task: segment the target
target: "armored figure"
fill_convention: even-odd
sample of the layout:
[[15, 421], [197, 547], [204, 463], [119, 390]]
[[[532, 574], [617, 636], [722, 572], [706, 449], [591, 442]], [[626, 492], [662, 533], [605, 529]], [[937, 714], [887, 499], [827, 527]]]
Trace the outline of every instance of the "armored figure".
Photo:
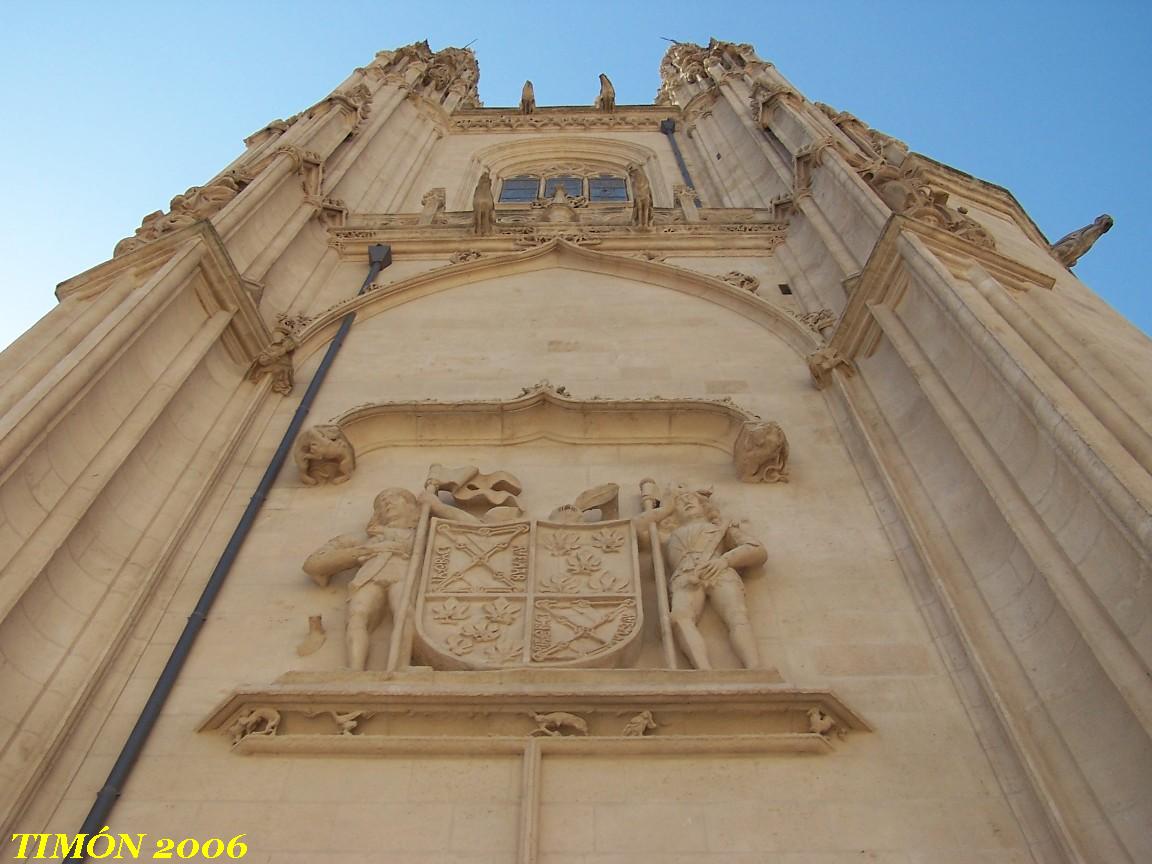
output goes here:
[[748, 616], [743, 582], [738, 570], [763, 565], [767, 556], [763, 545], [747, 533], [742, 525], [722, 518], [712, 502], [710, 490], [696, 490], [677, 484], [669, 492], [664, 503], [643, 513], [634, 520], [641, 543], [648, 537], [648, 525], [660, 526], [665, 560], [670, 572], [669, 583], [672, 629], [678, 644], [696, 669], [712, 669], [705, 642], [697, 624], [708, 600], [727, 627], [732, 647], [746, 669], [759, 666], [758, 650]]
[[333, 538], [309, 556], [302, 568], [319, 586], [326, 587], [334, 575], [346, 570], [356, 571], [348, 586], [346, 626], [347, 666], [356, 670], [366, 669], [371, 634], [381, 623], [385, 610], [391, 606], [394, 617], [400, 608], [408, 562], [412, 555], [421, 502], [427, 504], [432, 515], [464, 522], [478, 522], [477, 517], [444, 503], [436, 494], [434, 484], [429, 484], [419, 499], [408, 490], [396, 487], [387, 488], [377, 495], [373, 504], [373, 514], [365, 529], [366, 538], [355, 534], [346, 534]]

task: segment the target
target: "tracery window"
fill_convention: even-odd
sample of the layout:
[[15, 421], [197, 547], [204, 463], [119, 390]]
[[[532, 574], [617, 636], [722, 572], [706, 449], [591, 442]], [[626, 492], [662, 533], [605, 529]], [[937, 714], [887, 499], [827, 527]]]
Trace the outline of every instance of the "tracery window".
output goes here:
[[532, 176], [519, 176], [503, 180], [499, 201], [503, 203], [528, 202], [535, 200], [538, 196], [541, 178]]
[[543, 172], [539, 175], [525, 174], [503, 179], [498, 199], [499, 203], [528, 203], [538, 199], [551, 199], [555, 194], [557, 187], [562, 186], [569, 198], [585, 197], [590, 203], [625, 203], [631, 200], [625, 176], [602, 173], [579, 174], [574, 172]]

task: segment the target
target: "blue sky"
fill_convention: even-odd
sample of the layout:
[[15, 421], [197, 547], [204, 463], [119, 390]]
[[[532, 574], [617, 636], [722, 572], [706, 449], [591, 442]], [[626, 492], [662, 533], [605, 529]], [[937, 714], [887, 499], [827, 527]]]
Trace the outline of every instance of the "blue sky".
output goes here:
[[7, 3], [0, 43], [0, 87], [5, 113], [0, 148], [6, 203], [0, 216], [0, 346], [8, 343], [54, 305], [55, 284], [109, 258], [116, 242], [177, 193], [205, 181], [241, 152], [243, 136], [317, 101], [378, 50], [428, 38], [434, 49], [473, 42], [481, 68], [480, 93], [487, 106], [515, 105], [525, 78], [534, 80], [538, 105], [592, 103], [601, 70], [613, 79], [619, 103], [651, 103], [667, 38], [703, 43], [710, 36], [751, 43], [809, 98], [829, 103], [908, 143], [913, 150], [1010, 189], [1051, 240], [1108, 211], [1117, 225], [1075, 269], [1078, 275], [1147, 333], [1152, 331], [1152, 296], [1147, 283], [1152, 231], [1149, 88], [1152, 83], [1152, 3], [1140, 2], [863, 2], [546, 2], [334, 3], [201, 0], [193, 3]]

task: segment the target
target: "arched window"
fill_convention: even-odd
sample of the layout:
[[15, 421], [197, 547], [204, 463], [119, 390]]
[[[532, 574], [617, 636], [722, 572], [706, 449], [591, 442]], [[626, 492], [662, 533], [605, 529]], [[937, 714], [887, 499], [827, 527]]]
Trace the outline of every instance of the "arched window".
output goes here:
[[625, 202], [629, 200], [626, 181], [623, 177], [608, 175], [596, 175], [588, 178], [588, 201], [593, 202]]
[[515, 177], [508, 178], [503, 181], [499, 198], [500, 203], [517, 203], [532, 202], [539, 197], [540, 178], [529, 175], [523, 175]]
[[555, 195], [557, 187], [562, 186], [569, 198], [584, 198], [591, 203], [626, 203], [631, 199], [625, 176], [606, 173], [579, 173], [579, 168], [575, 171], [542, 172], [542, 175], [524, 174], [506, 178], [502, 182], [498, 199], [498, 203], [517, 204], [530, 203], [538, 199], [549, 200]]
[[563, 186], [567, 197], [579, 197], [584, 195], [584, 179], [578, 176], [562, 175], [549, 177], [545, 179], [543, 198], [548, 199], [552, 198], [555, 194], [558, 186]]

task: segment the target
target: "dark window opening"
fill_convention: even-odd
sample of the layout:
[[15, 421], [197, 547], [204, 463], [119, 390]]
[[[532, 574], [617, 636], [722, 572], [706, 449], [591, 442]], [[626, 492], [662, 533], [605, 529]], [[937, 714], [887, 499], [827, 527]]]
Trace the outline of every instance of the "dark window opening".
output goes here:
[[537, 200], [539, 189], [539, 178], [528, 176], [520, 176], [506, 179], [503, 182], [499, 199], [500, 202], [531, 202]]
[[786, 283], [781, 283], [777, 285], [779, 290], [782, 295], [792, 295], [793, 293], [791, 287]]
[[623, 177], [604, 176], [590, 177], [588, 181], [589, 195], [589, 200], [593, 202], [612, 202], [616, 201], [625, 202], [629, 199], [625, 179]]
[[558, 186], [563, 186], [565, 192], [568, 197], [579, 197], [583, 195], [583, 178], [571, 176], [557, 176], [547, 178], [545, 184], [543, 198], [550, 199], [554, 196]]

